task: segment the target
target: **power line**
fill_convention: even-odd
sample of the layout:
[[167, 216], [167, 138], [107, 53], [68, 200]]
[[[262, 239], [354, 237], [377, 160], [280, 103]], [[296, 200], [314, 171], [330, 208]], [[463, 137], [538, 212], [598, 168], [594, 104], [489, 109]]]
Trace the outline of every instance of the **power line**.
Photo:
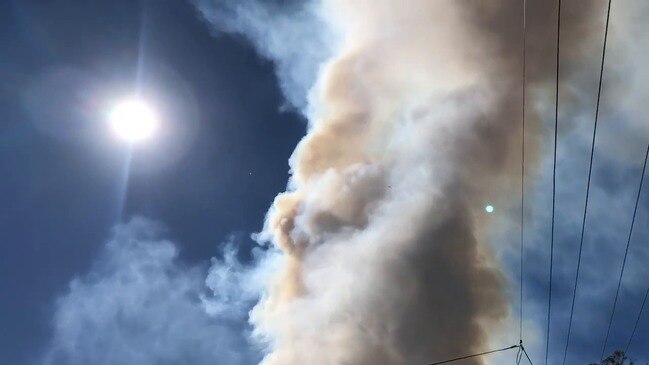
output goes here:
[[499, 352], [510, 350], [512, 349], [519, 348], [519, 345], [514, 345], [512, 346], [483, 352], [464, 356], [451, 359], [433, 363], [429, 365], [437, 365], [449, 363], [467, 359], [486, 355], [494, 353]]
[[[520, 232], [520, 276], [519, 333], [519, 345], [515, 345], [508, 347], [479, 353], [460, 357], [430, 364], [431, 365], [439, 365], [486, 355], [518, 348], [520, 350], [515, 357], [518, 365], [523, 353], [531, 365], [533, 364], [529, 356], [522, 345], [522, 337], [523, 299], [523, 261], [524, 225], [524, 205], [525, 147], [525, 114], [526, 88], [526, 0], [523, 0], [523, 47], [522, 54], [523, 58], [522, 73], [522, 131], [521, 142], [522, 146], [521, 163], [521, 209]], [[555, 149], [555, 166], [556, 164], [556, 147]], [[555, 133], [555, 143], [556, 141], [556, 131]]]
[[533, 363], [527, 352], [524, 347], [524, 346], [521, 345], [521, 348], [523, 353], [526, 357], [530, 365], [533, 365]]
[[525, 115], [526, 93], [526, 0], [523, 0], [523, 27], [522, 74], [522, 125], [521, 138], [522, 142], [521, 163], [521, 206], [520, 229], [520, 286], [519, 309], [519, 344], [522, 345], [523, 339], [523, 286], [524, 280], [523, 276], [524, 268], [524, 201], [525, 179]]
[[623, 260], [616, 291], [612, 310], [610, 316], [605, 338], [600, 357], [600, 360], [603, 359], [609, 336], [614, 315], [619, 295], [622, 279], [625, 269], [629, 249], [633, 231], [635, 221], [640, 198], [647, 164], [647, 159], [649, 156], [649, 146], [648, 144], [646, 152], [641, 176], [635, 204], [630, 228], [628, 236]]
[[549, 281], [547, 321], [546, 338], [545, 365], [548, 364], [550, 330], [550, 324], [552, 297], [553, 256], [555, 223], [556, 183], [557, 146], [559, 92], [560, 40], [561, 8], [561, 0], [558, 1], [557, 22], [556, 62], [556, 79], [555, 102], [555, 114], [554, 137], [553, 170], [552, 193], [552, 209], [551, 232], [550, 259]]
[[520, 365], [523, 355], [526, 357], [530, 365], [533, 365], [533, 362], [531, 360], [524, 347], [521, 342], [518, 347], [519, 349], [516, 356], [516, 365]]
[[601, 60], [596, 107], [590, 154], [589, 168], [588, 175], [584, 208], [580, 238], [577, 266], [570, 313], [567, 336], [563, 359], [563, 365], [565, 364], [570, 341], [571, 329], [573, 320], [575, 303], [579, 277], [584, 237], [588, 206], [590, 188], [591, 184], [592, 171], [596, 136], [598, 121], [603, 77], [607, 40], [611, 6], [611, 0], [609, 0], [607, 10], [603, 48]]
[[645, 295], [641, 306], [636, 319], [631, 335], [628, 341], [624, 351], [625, 355], [627, 353], [629, 349], [635, 334], [645, 306], [647, 299], [649, 295], [649, 287], [648, 287], [645, 293]]

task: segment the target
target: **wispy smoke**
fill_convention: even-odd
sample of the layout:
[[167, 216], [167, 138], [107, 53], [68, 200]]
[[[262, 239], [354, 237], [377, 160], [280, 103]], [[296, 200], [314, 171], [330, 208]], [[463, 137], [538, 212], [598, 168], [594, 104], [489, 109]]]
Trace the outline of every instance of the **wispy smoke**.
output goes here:
[[[58, 299], [54, 310], [52, 339], [39, 363], [50, 365], [65, 364], [141, 364], [145, 365], [186, 363], [193, 364], [225, 363], [235, 365], [252, 364], [258, 359], [258, 355], [249, 351], [244, 329], [240, 323], [257, 291], [251, 291], [257, 269], [252, 270], [242, 266], [233, 258], [233, 252], [226, 246], [224, 260], [214, 260], [212, 271], [237, 271], [237, 275], [230, 276], [227, 282], [216, 280], [210, 275], [205, 282], [205, 271], [203, 267], [182, 265], [178, 259], [178, 250], [174, 243], [160, 238], [162, 227], [155, 222], [136, 216], [127, 223], [116, 226], [110, 239], [88, 273], [72, 280], [66, 293]], [[204, 292], [206, 282], [219, 295], [207, 296]], [[248, 284], [237, 285], [239, 278]], [[236, 285], [238, 291], [230, 290]]]
[[218, 26], [213, 29], [217, 32], [227, 32], [245, 35], [263, 56], [274, 61], [283, 93], [291, 104], [299, 109], [307, 106], [308, 90], [317, 75], [319, 66], [331, 53], [332, 36], [320, 17], [314, 4], [297, 0], [287, 0], [260, 2], [256, 0], [227, 0], [217, 1], [193, 0], [207, 21]]
[[[301, 5], [287, 2], [295, 19], [271, 15], [268, 6], [252, 2], [215, 6], [207, 0], [197, 2], [205, 18], [247, 36], [280, 65], [279, 77], [287, 88], [286, 70], [293, 62], [318, 71], [314, 82], [288, 90], [290, 100], [296, 92], [309, 90], [309, 131], [291, 158], [292, 177], [287, 191], [276, 198], [259, 239], [272, 241], [286, 255], [285, 263], [250, 316], [257, 335], [269, 344], [265, 365], [320, 364], [421, 364], [482, 349], [510, 316], [505, 293], [507, 282], [485, 239], [489, 218], [483, 211], [485, 204], [504, 202], [520, 175], [521, 110], [521, 5], [518, 1], [487, 2], [457, 1], [361, 1], [329, 0]], [[554, 81], [555, 5], [544, 1], [529, 2], [530, 87], [543, 90]], [[567, 5], [564, 11], [566, 60], [588, 50], [590, 9], [581, 4]], [[310, 35], [323, 26], [328, 29], [330, 58], [323, 62], [321, 51], [314, 53], [307, 37], [277, 48], [276, 39], [293, 39], [290, 34]], [[529, 152], [533, 155], [540, 118], [531, 106]], [[306, 12], [320, 21], [312, 23], [299, 16]], [[223, 8], [235, 13], [234, 19], [223, 15]], [[565, 73], [570, 76], [572, 64], [567, 64]]]

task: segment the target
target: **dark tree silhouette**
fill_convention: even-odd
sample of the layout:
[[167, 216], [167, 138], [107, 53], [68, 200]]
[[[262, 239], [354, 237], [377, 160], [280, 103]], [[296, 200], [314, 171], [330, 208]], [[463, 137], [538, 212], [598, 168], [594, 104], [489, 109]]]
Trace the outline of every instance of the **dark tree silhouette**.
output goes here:
[[604, 359], [601, 363], [592, 363], [589, 365], [634, 365], [633, 360], [627, 357], [624, 352], [620, 350], [616, 350], [613, 354]]

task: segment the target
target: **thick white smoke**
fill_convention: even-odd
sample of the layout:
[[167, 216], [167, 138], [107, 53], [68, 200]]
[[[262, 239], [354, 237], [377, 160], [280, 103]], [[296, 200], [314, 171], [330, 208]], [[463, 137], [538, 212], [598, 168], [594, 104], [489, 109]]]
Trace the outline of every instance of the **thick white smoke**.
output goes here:
[[257, 308], [252, 319], [258, 331], [271, 340], [271, 351], [264, 364], [414, 364], [477, 350], [485, 344], [487, 331], [496, 331], [498, 323], [508, 315], [503, 293], [504, 279], [483, 242], [484, 204], [497, 198], [513, 137], [518, 135], [519, 118], [498, 119], [493, 112], [501, 106], [508, 80], [499, 80], [500, 64], [490, 61], [497, 56], [480, 34], [457, 27], [468, 22], [463, 8], [450, 3], [412, 2], [400, 7], [391, 2], [331, 2], [324, 4], [344, 37], [342, 47], [323, 69], [312, 97], [310, 130], [290, 162], [294, 172], [290, 191], [277, 197], [264, 229], [291, 260]]
[[[67, 293], [57, 303], [54, 320], [54, 337], [42, 361], [47, 364], [160, 363], [206, 363], [251, 364], [260, 357], [247, 351], [246, 330], [240, 324], [265, 283], [264, 295], [249, 316], [256, 336], [266, 345], [263, 365], [422, 364], [514, 342], [500, 341], [511, 318], [505, 276], [485, 236], [493, 222], [482, 210], [488, 202], [500, 209], [510, 197], [518, 199], [520, 129], [521, 1], [423, 0], [338, 0], [258, 2], [254, 0], [195, 0], [205, 17], [230, 32], [243, 33], [267, 57], [275, 61], [281, 85], [290, 103], [309, 117], [309, 132], [291, 158], [292, 176], [287, 192], [277, 196], [258, 240], [272, 243], [278, 250], [255, 250], [251, 266], [241, 264], [228, 244], [221, 260], [215, 258], [205, 282], [214, 295], [204, 293], [204, 269], [178, 263], [176, 246], [157, 237], [158, 225], [139, 217], [118, 228], [90, 273], [73, 280]], [[564, 181], [557, 192], [564, 204], [558, 212], [559, 230], [579, 231], [581, 209], [582, 177], [579, 152], [588, 152], [591, 120], [588, 105], [594, 101], [605, 2], [563, 1], [561, 128], [567, 147], [558, 169]], [[605, 113], [616, 105], [616, 123], [602, 123], [598, 145], [621, 161], [637, 162], [636, 146], [643, 147], [648, 124], [641, 118], [646, 103], [642, 90], [647, 74], [640, 72], [647, 53], [643, 43], [631, 40], [629, 32], [645, 33], [646, 6], [636, 2], [614, 9], [610, 63], [607, 67]], [[594, 188], [590, 234], [612, 245], [591, 247], [584, 260], [598, 264], [584, 269], [583, 287], [591, 289], [581, 311], [589, 314], [573, 333], [583, 341], [595, 343], [593, 329], [610, 304], [606, 301], [616, 282], [609, 268], [619, 250], [614, 232], [626, 233], [628, 219], [615, 213], [626, 209], [634, 192], [607, 193]], [[534, 169], [536, 147], [544, 131], [538, 115], [553, 114], [555, 4], [541, 0], [528, 1], [528, 171]], [[538, 217], [527, 233], [529, 263], [536, 285], [546, 280], [547, 229], [536, 227]], [[557, 292], [568, 292], [570, 284], [573, 252], [566, 247], [557, 261]], [[643, 277], [645, 253], [631, 257], [624, 286], [644, 293], [645, 283], [630, 278]], [[527, 320], [544, 321], [546, 297], [527, 299]], [[528, 331], [525, 338], [534, 359], [542, 355], [544, 344]], [[543, 215], [551, 212], [547, 194], [528, 197]], [[552, 349], [561, 341], [561, 325], [554, 325]], [[560, 306], [554, 313], [555, 324], [568, 314]], [[547, 179], [552, 168], [547, 163], [540, 173]], [[563, 232], [561, 246], [568, 246], [570, 234]], [[488, 360], [478, 357], [464, 363], [481, 364]], [[625, 90], [615, 83], [623, 72]], [[519, 287], [509, 284], [510, 293]]]
[[[486, 242], [487, 217], [483, 210], [486, 203], [502, 201], [519, 177], [521, 131], [520, 94], [520, 33], [522, 25], [519, 2], [476, 3], [468, 1], [363, 1], [325, 0], [305, 6], [337, 39], [330, 47], [332, 55], [316, 68], [319, 74], [309, 93], [309, 131], [291, 158], [292, 177], [287, 191], [276, 198], [259, 239], [270, 241], [282, 250], [287, 260], [250, 316], [257, 335], [269, 344], [265, 365], [316, 364], [419, 364], [481, 350], [506, 322], [509, 313], [505, 292], [506, 281]], [[273, 41], [272, 21], [257, 23], [235, 11], [242, 20], [229, 28], [248, 35], [283, 68], [296, 53], [283, 54]], [[534, 2], [537, 33], [532, 39], [531, 54], [545, 54], [552, 49], [552, 4]], [[546, 85], [553, 70], [545, 62], [532, 62], [530, 84]], [[589, 10], [575, 6], [565, 11], [574, 29], [579, 29]], [[218, 19], [209, 1], [197, 2], [208, 20]], [[539, 130], [533, 110], [529, 115], [531, 132]], [[293, 31], [299, 33], [307, 25], [301, 20]], [[568, 36], [566, 42], [582, 38], [581, 33]], [[318, 60], [304, 47], [306, 60]], [[298, 37], [297, 48], [309, 40]]]

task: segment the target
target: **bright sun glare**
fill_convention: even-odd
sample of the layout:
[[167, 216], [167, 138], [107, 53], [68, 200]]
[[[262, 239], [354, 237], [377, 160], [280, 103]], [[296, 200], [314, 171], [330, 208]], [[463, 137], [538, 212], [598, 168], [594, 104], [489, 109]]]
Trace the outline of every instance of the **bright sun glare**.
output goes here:
[[109, 120], [111, 126], [114, 132], [121, 138], [130, 142], [136, 142], [144, 140], [152, 136], [157, 127], [157, 121], [153, 112], [144, 102], [137, 100], [129, 100], [117, 104], [110, 113]]

